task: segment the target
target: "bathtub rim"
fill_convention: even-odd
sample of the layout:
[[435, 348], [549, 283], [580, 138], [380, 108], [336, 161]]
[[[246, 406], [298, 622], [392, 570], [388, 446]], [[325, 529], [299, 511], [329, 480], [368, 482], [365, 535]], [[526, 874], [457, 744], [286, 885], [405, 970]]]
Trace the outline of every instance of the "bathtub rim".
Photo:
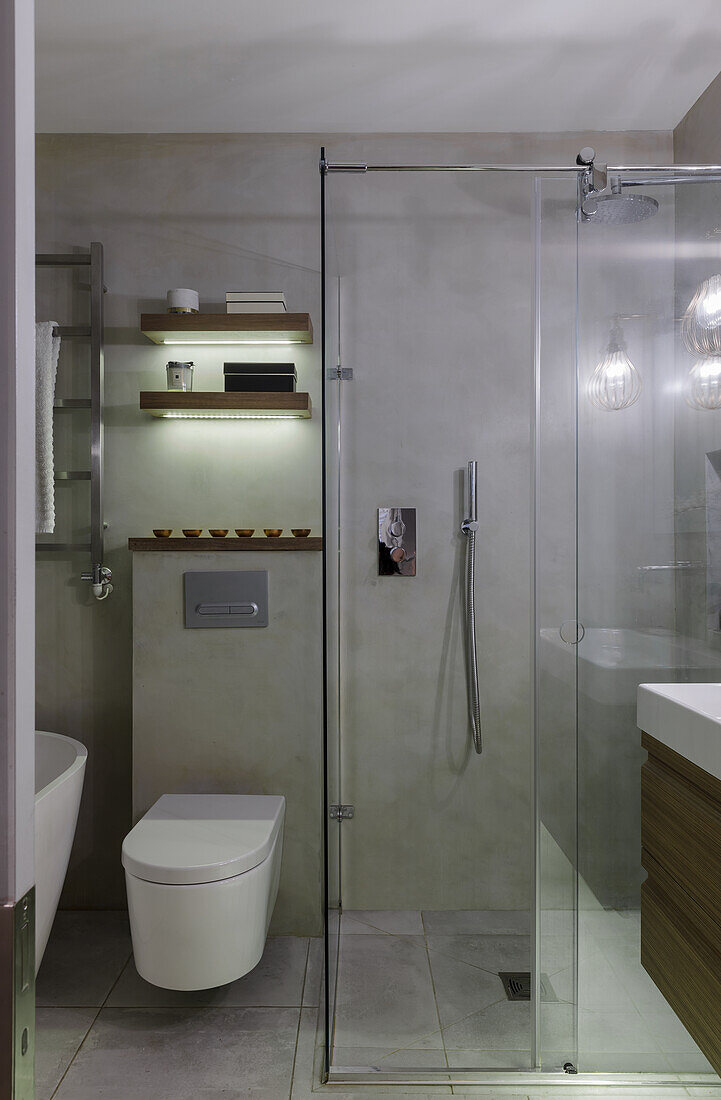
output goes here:
[[88, 755], [87, 747], [77, 740], [67, 735], [45, 730], [34, 730], [35, 737], [40, 736], [64, 740], [74, 747], [76, 755], [72, 763], [49, 783], [40, 789], [35, 795], [36, 804], [74, 774], [85, 766]]

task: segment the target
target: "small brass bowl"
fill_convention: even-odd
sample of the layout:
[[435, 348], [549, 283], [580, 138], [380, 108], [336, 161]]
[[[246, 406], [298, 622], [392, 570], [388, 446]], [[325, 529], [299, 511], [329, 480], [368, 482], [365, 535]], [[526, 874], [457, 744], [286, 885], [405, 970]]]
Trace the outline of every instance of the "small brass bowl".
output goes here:
[[209, 529], [209, 533], [211, 537], [216, 538], [225, 538], [228, 534], [228, 529]]
[[301, 538], [309, 536], [311, 529], [291, 529], [292, 535], [295, 537]]
[[183, 529], [183, 535], [187, 538], [196, 538], [200, 536], [202, 532], [202, 529]]
[[272, 538], [276, 538], [282, 535], [282, 529], [264, 529], [264, 533], [267, 537]]
[[240, 538], [249, 538], [253, 536], [255, 529], [235, 529], [236, 535]]
[[172, 529], [153, 529], [153, 533], [156, 538], [169, 538], [172, 534]]

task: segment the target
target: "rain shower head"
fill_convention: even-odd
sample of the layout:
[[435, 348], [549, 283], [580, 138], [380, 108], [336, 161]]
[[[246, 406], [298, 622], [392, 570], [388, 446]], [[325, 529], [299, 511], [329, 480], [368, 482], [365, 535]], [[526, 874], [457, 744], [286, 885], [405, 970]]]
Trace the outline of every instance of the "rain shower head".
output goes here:
[[592, 195], [583, 203], [583, 211], [588, 221], [599, 224], [610, 225], [626, 225], [643, 221], [657, 213], [659, 205], [657, 200], [647, 195], [623, 193], [618, 186], [613, 188], [609, 194]]

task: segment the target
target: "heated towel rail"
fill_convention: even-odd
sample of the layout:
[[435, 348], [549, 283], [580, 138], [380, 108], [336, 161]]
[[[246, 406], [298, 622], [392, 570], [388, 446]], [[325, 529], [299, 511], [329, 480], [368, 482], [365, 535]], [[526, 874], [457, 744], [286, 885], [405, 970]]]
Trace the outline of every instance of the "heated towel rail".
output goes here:
[[79, 398], [56, 398], [54, 408], [58, 410], [90, 409], [89, 470], [55, 471], [55, 481], [90, 481], [90, 504], [89, 541], [76, 543], [44, 541], [35, 543], [37, 552], [87, 552], [90, 557], [90, 571], [82, 574], [82, 578], [91, 582], [95, 597], [103, 600], [112, 590], [110, 570], [104, 565], [103, 465], [104, 345], [104, 322], [103, 295], [106, 291], [103, 275], [103, 245], [98, 242], [91, 242], [89, 251], [69, 254], [36, 254], [36, 266], [45, 268], [66, 267], [89, 267], [90, 323], [86, 326], [57, 326], [53, 333], [63, 338], [89, 338], [90, 366], [90, 396]]

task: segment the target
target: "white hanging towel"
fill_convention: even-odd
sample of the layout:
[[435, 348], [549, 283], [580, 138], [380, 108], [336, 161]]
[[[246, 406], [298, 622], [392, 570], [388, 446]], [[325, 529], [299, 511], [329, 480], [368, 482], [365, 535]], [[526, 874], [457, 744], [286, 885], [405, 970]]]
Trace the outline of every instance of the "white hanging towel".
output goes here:
[[60, 347], [60, 337], [52, 334], [58, 322], [49, 321], [36, 323], [36, 532], [41, 533], [53, 533], [55, 525], [53, 432], [53, 411], [58, 359]]

